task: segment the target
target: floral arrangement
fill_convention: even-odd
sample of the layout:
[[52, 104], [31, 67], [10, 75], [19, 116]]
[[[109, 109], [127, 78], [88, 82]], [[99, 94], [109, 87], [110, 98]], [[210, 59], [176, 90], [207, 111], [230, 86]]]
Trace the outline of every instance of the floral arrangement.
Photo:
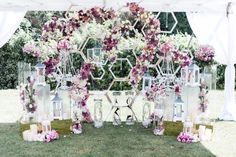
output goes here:
[[59, 134], [55, 131], [57, 130], [51, 130], [51, 131], [45, 134], [45, 138], [44, 141], [47, 142], [51, 142], [51, 141], [59, 139]]
[[86, 122], [92, 122], [92, 118], [90, 113], [86, 105], [86, 102], [89, 96], [89, 93], [87, 88], [88, 80], [88, 79], [90, 75], [91, 70], [93, 69], [93, 65], [90, 63], [84, 63], [81, 68], [78, 75], [73, 77], [72, 82], [73, 84], [70, 90], [70, 94], [72, 99], [76, 102], [77, 107], [81, 108], [82, 110], [82, 114]]
[[195, 58], [200, 61], [206, 64], [211, 65], [213, 63], [215, 54], [215, 51], [213, 47], [209, 45], [200, 45], [198, 49], [196, 50], [195, 54]]
[[193, 136], [187, 133], [181, 132], [180, 133], [177, 137], [177, 141], [184, 143], [192, 143], [194, 139], [193, 140]]
[[56, 67], [59, 62], [59, 58], [49, 58], [49, 59], [43, 62], [43, 63], [45, 66], [45, 74], [48, 75], [53, 73], [54, 72], [55, 72]]
[[192, 62], [192, 61], [188, 55], [189, 54], [176, 50], [178, 51], [174, 51], [173, 54], [173, 58], [174, 62], [179, 63], [181, 67], [185, 67], [190, 65]]
[[155, 84], [152, 84], [150, 88], [145, 92], [146, 99], [150, 101], [154, 101], [158, 99], [158, 98], [162, 98], [166, 96], [165, 89], [165, 88], [164, 84], [160, 83], [161, 84], [157, 83], [153, 83]]
[[[67, 14], [66, 18], [60, 18], [53, 15], [52, 19], [45, 23], [42, 29], [41, 41], [36, 42], [32, 42], [31, 46], [26, 44], [23, 50], [28, 54], [30, 54], [43, 60], [46, 67], [46, 74], [49, 75], [55, 72], [55, 69], [60, 67], [59, 66], [64, 54], [69, 54], [74, 51], [82, 52], [84, 41], [86, 41], [89, 37], [101, 40], [103, 50], [111, 63], [116, 61], [119, 50], [127, 48], [131, 45], [133, 49], [137, 50], [142, 53], [136, 56], [136, 65], [133, 66], [130, 77], [130, 84], [137, 89], [138, 84], [147, 70], [148, 65], [154, 60], [157, 51], [160, 44], [160, 24], [159, 20], [155, 18], [154, 14], [146, 11], [136, 3], [127, 3], [126, 7], [129, 9], [129, 13], [134, 16], [136, 21], [138, 21], [144, 25], [144, 29], [142, 29], [142, 34], [134, 29], [134, 25], [130, 21], [126, 20], [122, 21], [118, 14], [114, 10], [96, 7], [90, 9], [82, 10]], [[86, 105], [87, 100], [89, 95], [87, 87], [89, 75], [93, 66], [90, 62], [83, 64], [78, 74], [73, 77], [72, 86], [70, 89], [72, 99], [75, 100], [77, 106], [82, 108], [83, 112], [84, 120], [88, 122], [92, 121], [90, 113]], [[160, 51], [163, 53], [169, 53], [171, 50], [171, 55], [177, 63], [182, 66], [186, 66], [190, 64], [190, 59], [187, 54], [176, 50], [174, 46], [167, 42], [162, 45]], [[154, 84], [147, 95], [148, 99], [153, 100], [155, 96], [163, 94], [158, 92], [164, 91], [164, 87], [158, 87]], [[134, 32], [134, 36], [130, 36], [130, 32]], [[137, 40], [140, 44], [136, 44]]]
[[39, 47], [38, 47], [33, 43], [29, 43], [25, 44], [23, 48], [23, 52], [24, 52], [31, 55], [35, 57], [40, 57], [42, 53]]
[[82, 126], [79, 120], [77, 119], [78, 120], [74, 121], [70, 128], [71, 132], [74, 134], [81, 134], [82, 132]]

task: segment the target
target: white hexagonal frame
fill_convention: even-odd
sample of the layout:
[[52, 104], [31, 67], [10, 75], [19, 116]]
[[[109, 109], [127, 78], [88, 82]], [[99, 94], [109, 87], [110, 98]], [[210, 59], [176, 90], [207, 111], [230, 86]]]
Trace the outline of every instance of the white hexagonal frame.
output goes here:
[[[169, 31], [163, 31], [161, 29], [159, 33], [162, 33], [171, 34], [176, 27], [178, 23], [178, 21], [174, 13], [175, 12], [168, 12], [166, 13], [170, 13], [173, 19], [174, 19], [174, 23], [172, 27]], [[144, 30], [145, 26], [146, 28], [147, 23], [145, 23], [141, 30], [144, 36], [146, 36]], [[158, 12], [158, 13], [155, 17], [156, 20], [160, 15], [162, 12]]]
[[129, 78], [130, 74], [131, 74], [131, 70], [133, 67], [131, 63], [128, 58], [117, 58], [116, 61], [118, 60], [123, 61], [127, 61], [128, 65], [129, 63], [130, 68], [131, 68], [129, 73], [128, 76], [124, 77], [116, 77], [112, 70], [113, 65], [117, 63], [116, 62], [112, 64], [109, 68], [109, 70], [111, 73], [114, 79], [125, 79]]
[[105, 74], [105, 70], [104, 70], [103, 66], [96, 66], [100, 68], [101, 68], [102, 72], [102, 75], [99, 77], [94, 77], [92, 71], [90, 74], [93, 80], [102, 80]]

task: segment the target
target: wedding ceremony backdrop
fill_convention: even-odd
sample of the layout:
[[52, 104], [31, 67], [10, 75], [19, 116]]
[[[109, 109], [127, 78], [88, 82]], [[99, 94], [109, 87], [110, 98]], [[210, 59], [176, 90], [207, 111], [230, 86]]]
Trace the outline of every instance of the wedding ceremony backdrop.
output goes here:
[[[177, 136], [177, 141], [185, 143], [197, 142], [211, 139], [213, 130], [209, 116], [207, 94], [209, 89], [216, 87], [216, 71], [214, 66], [215, 62], [226, 65], [225, 76], [225, 103], [219, 118], [223, 120], [236, 120], [236, 108], [234, 100], [235, 72], [234, 65], [236, 60], [234, 43], [236, 19], [234, 12], [234, 2], [228, 1], [189, 1], [185, 0], [177, 1], [121, 1], [114, 3], [110, 1], [90, 1], [80, 2], [63, 0], [46, 2], [25, 0], [23, 4], [17, 1], [10, 3], [0, 2], [0, 20], [5, 20], [4, 24], [0, 29], [0, 47], [5, 44], [19, 26], [27, 10], [54, 11], [65, 11], [62, 13], [52, 14], [43, 25], [39, 34], [25, 43], [22, 49], [26, 56], [33, 57], [38, 64], [34, 65], [24, 62], [18, 62], [18, 82], [22, 107], [24, 112], [21, 119], [23, 139], [27, 141], [44, 141], [49, 142], [59, 138], [59, 129], [63, 129], [76, 134], [82, 134], [84, 122], [93, 123], [96, 129], [105, 126], [104, 121], [111, 121], [114, 126], [120, 126], [123, 120], [127, 126], [139, 122], [146, 128], [153, 127], [153, 135], [160, 135], [166, 134]], [[194, 33], [190, 35], [182, 34], [171, 35], [179, 22], [174, 12], [185, 12], [190, 26]], [[70, 122], [68, 127], [57, 129], [56, 125]], [[169, 134], [168, 130], [174, 129], [168, 126], [177, 127], [177, 133]], [[110, 109], [104, 112], [104, 100], [110, 105]], [[122, 110], [126, 110], [125, 120], [121, 116]], [[142, 112], [136, 113], [137, 103]], [[203, 24], [210, 21], [206, 28]], [[93, 109], [92, 113], [89, 104]]]

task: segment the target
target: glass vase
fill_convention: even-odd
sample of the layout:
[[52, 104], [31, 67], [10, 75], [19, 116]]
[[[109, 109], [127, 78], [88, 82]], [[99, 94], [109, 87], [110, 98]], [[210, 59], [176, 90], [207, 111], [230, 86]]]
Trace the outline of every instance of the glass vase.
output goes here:
[[143, 100], [145, 101], [143, 107], [142, 123], [142, 124], [145, 128], [149, 128], [148, 127], [150, 124], [152, 120], [151, 117], [151, 105], [149, 101], [147, 101]]
[[99, 128], [103, 126], [102, 111], [102, 99], [94, 99], [94, 126], [97, 128]]

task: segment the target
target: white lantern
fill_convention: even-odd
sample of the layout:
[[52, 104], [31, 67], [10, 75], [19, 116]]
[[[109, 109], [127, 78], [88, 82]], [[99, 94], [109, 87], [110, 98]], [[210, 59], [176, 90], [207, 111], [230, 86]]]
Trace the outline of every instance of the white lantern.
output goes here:
[[150, 88], [155, 79], [155, 78], [148, 73], [145, 73], [143, 77], [142, 87], [142, 91], [145, 91]]
[[94, 63], [98, 65], [105, 65], [106, 63], [105, 59], [104, 58], [104, 51], [103, 53], [102, 48], [98, 48], [100, 47], [96, 48], [87, 49], [87, 57], [88, 59], [92, 59], [92, 63]]
[[36, 73], [36, 84], [39, 84], [44, 85], [45, 83], [45, 65], [40, 62], [35, 65]]
[[63, 113], [62, 100], [58, 95], [58, 93], [56, 93], [54, 98], [52, 100], [53, 116], [53, 119], [57, 119], [62, 120], [63, 118]]
[[184, 133], [191, 135], [192, 133], [193, 126], [193, 122], [188, 118], [187, 119], [184, 123], [183, 130]]
[[42, 122], [42, 132], [43, 134], [47, 134], [47, 133], [51, 132], [51, 122], [49, 120], [45, 120], [43, 121]]
[[102, 111], [102, 99], [94, 99], [94, 126], [97, 128], [99, 128], [103, 126]]
[[174, 123], [176, 121], [182, 121], [183, 123], [184, 119], [184, 102], [181, 98], [181, 96], [178, 96], [174, 103], [173, 108], [173, 119]]
[[181, 77], [183, 81], [184, 81], [186, 85], [194, 86], [198, 86], [200, 83], [200, 78], [199, 67], [194, 63], [193, 62], [190, 66], [182, 68], [181, 71]]

